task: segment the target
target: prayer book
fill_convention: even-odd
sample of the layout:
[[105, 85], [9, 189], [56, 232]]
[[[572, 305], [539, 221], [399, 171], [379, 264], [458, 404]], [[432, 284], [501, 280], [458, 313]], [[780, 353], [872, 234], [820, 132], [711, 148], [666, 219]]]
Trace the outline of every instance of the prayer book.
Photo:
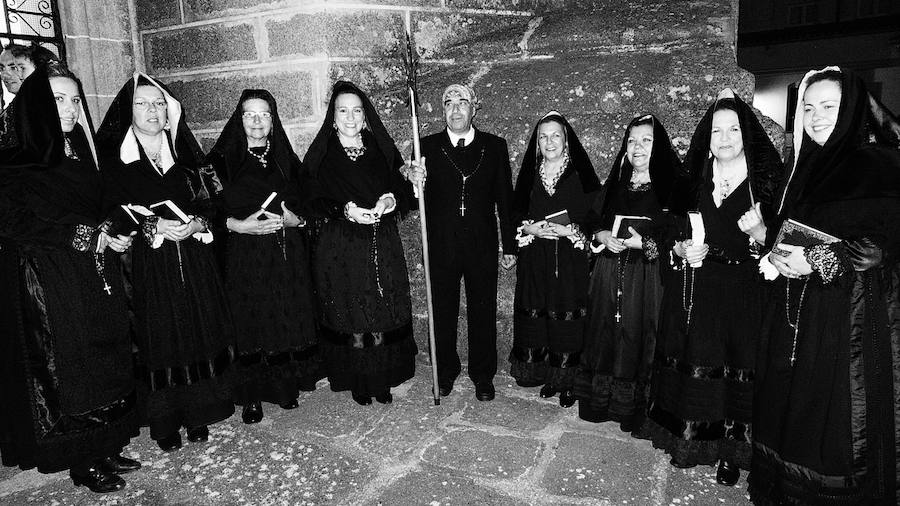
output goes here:
[[276, 201], [276, 197], [278, 196], [278, 192], [273, 191], [263, 202], [260, 207], [261, 210], [267, 211], [276, 214], [282, 214], [282, 211], [280, 207], [280, 201]]
[[110, 224], [106, 231], [107, 234], [114, 237], [120, 235], [126, 236], [138, 231], [141, 226], [141, 218], [154, 215], [149, 209], [138, 205], [127, 204], [116, 207], [107, 218]]
[[546, 216], [545, 219], [548, 223], [553, 223], [558, 224], [564, 226], [571, 224], [571, 221], [567, 212], [568, 211], [564, 209], [564, 210], [556, 212]]
[[813, 246], [821, 244], [830, 244], [841, 240], [831, 235], [796, 221], [789, 219], [782, 224], [776, 237], [772, 251], [773, 253], [783, 256], [789, 256], [790, 252], [777, 248], [777, 244], [785, 244], [807, 248]]
[[[701, 213], [696, 211], [687, 212], [691, 231], [691, 240], [693, 245], [701, 245], [705, 243], [705, 227]], [[692, 267], [697, 268], [702, 267], [702, 260], [691, 265]]]
[[634, 228], [634, 230], [641, 234], [645, 231], [652, 222], [651, 218], [642, 216], [615, 215], [613, 226], [611, 232], [614, 237], [621, 239], [629, 239], [632, 235], [629, 231], [629, 227]]
[[151, 205], [150, 209], [153, 213], [161, 218], [171, 220], [180, 221], [185, 224], [190, 222], [191, 218], [178, 207], [175, 203], [170, 200], [166, 200]]

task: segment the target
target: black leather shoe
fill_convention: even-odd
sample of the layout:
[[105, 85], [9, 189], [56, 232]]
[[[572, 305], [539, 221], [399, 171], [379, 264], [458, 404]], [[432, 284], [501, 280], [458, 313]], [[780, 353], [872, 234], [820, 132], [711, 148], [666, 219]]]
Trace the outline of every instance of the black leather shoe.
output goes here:
[[572, 390], [566, 390], [561, 392], [559, 396], [559, 405], [564, 408], [572, 407], [575, 403], [576, 399]]
[[670, 465], [671, 465], [676, 468], [681, 469], [686, 469], [691, 468], [696, 466], [693, 465], [684, 463], [684, 462], [679, 461], [674, 457], [673, 456], [670, 460]]
[[177, 431], [161, 439], [157, 440], [158, 446], [165, 452], [170, 452], [182, 448], [182, 442], [180, 433]]
[[138, 461], [124, 457], [120, 455], [116, 455], [95, 460], [95, 466], [105, 473], [124, 474], [140, 469], [142, 465]]
[[441, 397], [449, 396], [453, 389], [454, 383], [452, 382], [444, 383], [446, 382], [439, 382], [439, 393]]
[[122, 478], [115, 474], [105, 472], [96, 467], [92, 467], [88, 469], [87, 474], [78, 474], [70, 470], [70, 476], [75, 486], [87, 486], [92, 492], [99, 493], [106, 493], [118, 491], [125, 487], [126, 483]]
[[552, 397], [556, 394], [556, 390], [549, 384], [545, 384], [540, 390], [539, 395], [542, 398], [548, 398]]
[[186, 429], [188, 441], [193, 442], [207, 442], [209, 438], [209, 432], [207, 426], [203, 425], [198, 427], [188, 428]]
[[263, 417], [262, 407], [260, 402], [252, 402], [244, 405], [242, 412], [242, 419], [245, 424], [254, 424], [260, 422]]
[[539, 386], [541, 386], [543, 383], [539, 381], [525, 381], [517, 379], [515, 381], [518, 386], [520, 387], [527, 388], [531, 388]]
[[740, 476], [740, 471], [739, 467], [730, 461], [722, 459], [723, 460], [719, 460], [716, 476], [717, 483], [727, 486], [734, 486], [737, 482]]
[[352, 391], [352, 397], [355, 402], [360, 405], [371, 405], [372, 401], [371, 397], [367, 396], [360, 395]]
[[299, 406], [298, 399], [295, 398], [287, 402], [280, 404], [281, 409], [290, 410], [295, 409]]
[[482, 401], [492, 401], [495, 397], [495, 389], [493, 383], [489, 381], [482, 383], [475, 383], [475, 389], [476, 393], [475, 394], [477, 400]]
[[375, 400], [380, 403], [383, 404], [391, 404], [393, 399], [392, 395], [390, 391], [386, 392], [375, 396]]

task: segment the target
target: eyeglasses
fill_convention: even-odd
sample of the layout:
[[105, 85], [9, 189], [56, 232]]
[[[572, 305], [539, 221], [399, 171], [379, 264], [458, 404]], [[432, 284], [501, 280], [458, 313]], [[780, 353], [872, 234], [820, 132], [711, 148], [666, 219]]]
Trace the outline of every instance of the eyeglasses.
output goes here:
[[272, 116], [270, 112], [257, 112], [247, 111], [242, 113], [242, 118], [245, 120], [269, 120]]
[[137, 100], [133, 102], [133, 107], [138, 110], [144, 111], [149, 110], [151, 106], [155, 109], [165, 109], [167, 106], [167, 102], [163, 99], [159, 99], [157, 100], [149, 101], [141, 100]]

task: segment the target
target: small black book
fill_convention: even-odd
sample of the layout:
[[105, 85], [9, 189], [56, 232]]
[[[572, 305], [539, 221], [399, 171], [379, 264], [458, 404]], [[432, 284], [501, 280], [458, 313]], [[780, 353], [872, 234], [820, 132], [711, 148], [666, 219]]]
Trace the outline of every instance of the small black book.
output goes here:
[[161, 218], [171, 220], [179, 221], [185, 224], [190, 222], [191, 218], [178, 207], [175, 203], [170, 200], [166, 200], [151, 205], [150, 209], [153, 213]]
[[829, 244], [840, 241], [838, 238], [816, 229], [796, 221], [788, 219], [781, 226], [774, 242], [773, 253], [783, 256], [789, 256], [789, 252], [777, 248], [777, 244], [785, 244], [795, 246], [800, 246], [806, 248], [821, 244]]
[[617, 215], [616, 214], [611, 232], [614, 237], [621, 239], [626, 239], [630, 238], [632, 234], [629, 231], [629, 227], [634, 228], [639, 234], [644, 235], [645, 231], [652, 222], [650, 217], [640, 216]]
[[120, 235], [127, 236], [134, 232], [139, 231], [141, 226], [141, 218], [152, 215], [152, 212], [141, 206], [134, 206], [129, 204], [117, 206], [110, 214], [107, 218], [109, 222], [109, 226], [106, 231], [107, 234], [114, 237]]
[[548, 223], [553, 223], [565, 226], [572, 223], [566, 209], [556, 212], [546, 216], [545, 219]]

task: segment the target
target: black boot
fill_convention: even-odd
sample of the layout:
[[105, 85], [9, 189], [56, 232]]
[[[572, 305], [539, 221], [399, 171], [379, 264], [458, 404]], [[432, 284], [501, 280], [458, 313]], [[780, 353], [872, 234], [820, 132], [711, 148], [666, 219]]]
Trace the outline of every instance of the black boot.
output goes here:
[[188, 441], [193, 442], [207, 442], [209, 437], [209, 433], [208, 428], [206, 425], [195, 427], [189, 427], [186, 429]]
[[124, 457], [120, 455], [116, 455], [114, 456], [105, 457], [95, 461], [95, 466], [105, 473], [120, 474], [125, 474], [137, 470], [141, 468], [141, 463], [135, 460]]
[[552, 397], [556, 394], [556, 390], [550, 384], [546, 384], [540, 389], [539, 396], [542, 398], [548, 398]]
[[178, 449], [182, 447], [182, 442], [180, 433], [177, 431], [156, 441], [161, 449], [165, 452], [170, 452]]
[[258, 401], [254, 402], [250, 402], [243, 407], [242, 414], [242, 419], [245, 424], [255, 424], [262, 420], [263, 414], [261, 402]]
[[734, 486], [737, 482], [740, 476], [740, 470], [738, 466], [729, 460], [721, 459], [718, 463], [716, 478], [717, 483], [727, 486]]
[[122, 478], [115, 474], [105, 472], [95, 466], [91, 466], [81, 470], [71, 469], [70, 476], [75, 486], [87, 486], [92, 492], [99, 493], [106, 493], [118, 491], [125, 487], [126, 483]]
[[559, 396], [559, 405], [564, 408], [572, 407], [575, 403], [576, 399], [572, 390], [566, 390], [561, 392]]
[[363, 406], [372, 404], [372, 400], [370, 396], [366, 396], [355, 392], [351, 392], [353, 400], [358, 404]]
[[295, 398], [293, 399], [288, 401], [280, 404], [279, 405], [282, 409], [286, 410], [290, 410], [295, 409], [300, 406], [299, 405], [298, 400], [299, 399]]
[[375, 396], [376, 401], [382, 404], [388, 404], [392, 403], [393, 398], [390, 389], [384, 392]]

